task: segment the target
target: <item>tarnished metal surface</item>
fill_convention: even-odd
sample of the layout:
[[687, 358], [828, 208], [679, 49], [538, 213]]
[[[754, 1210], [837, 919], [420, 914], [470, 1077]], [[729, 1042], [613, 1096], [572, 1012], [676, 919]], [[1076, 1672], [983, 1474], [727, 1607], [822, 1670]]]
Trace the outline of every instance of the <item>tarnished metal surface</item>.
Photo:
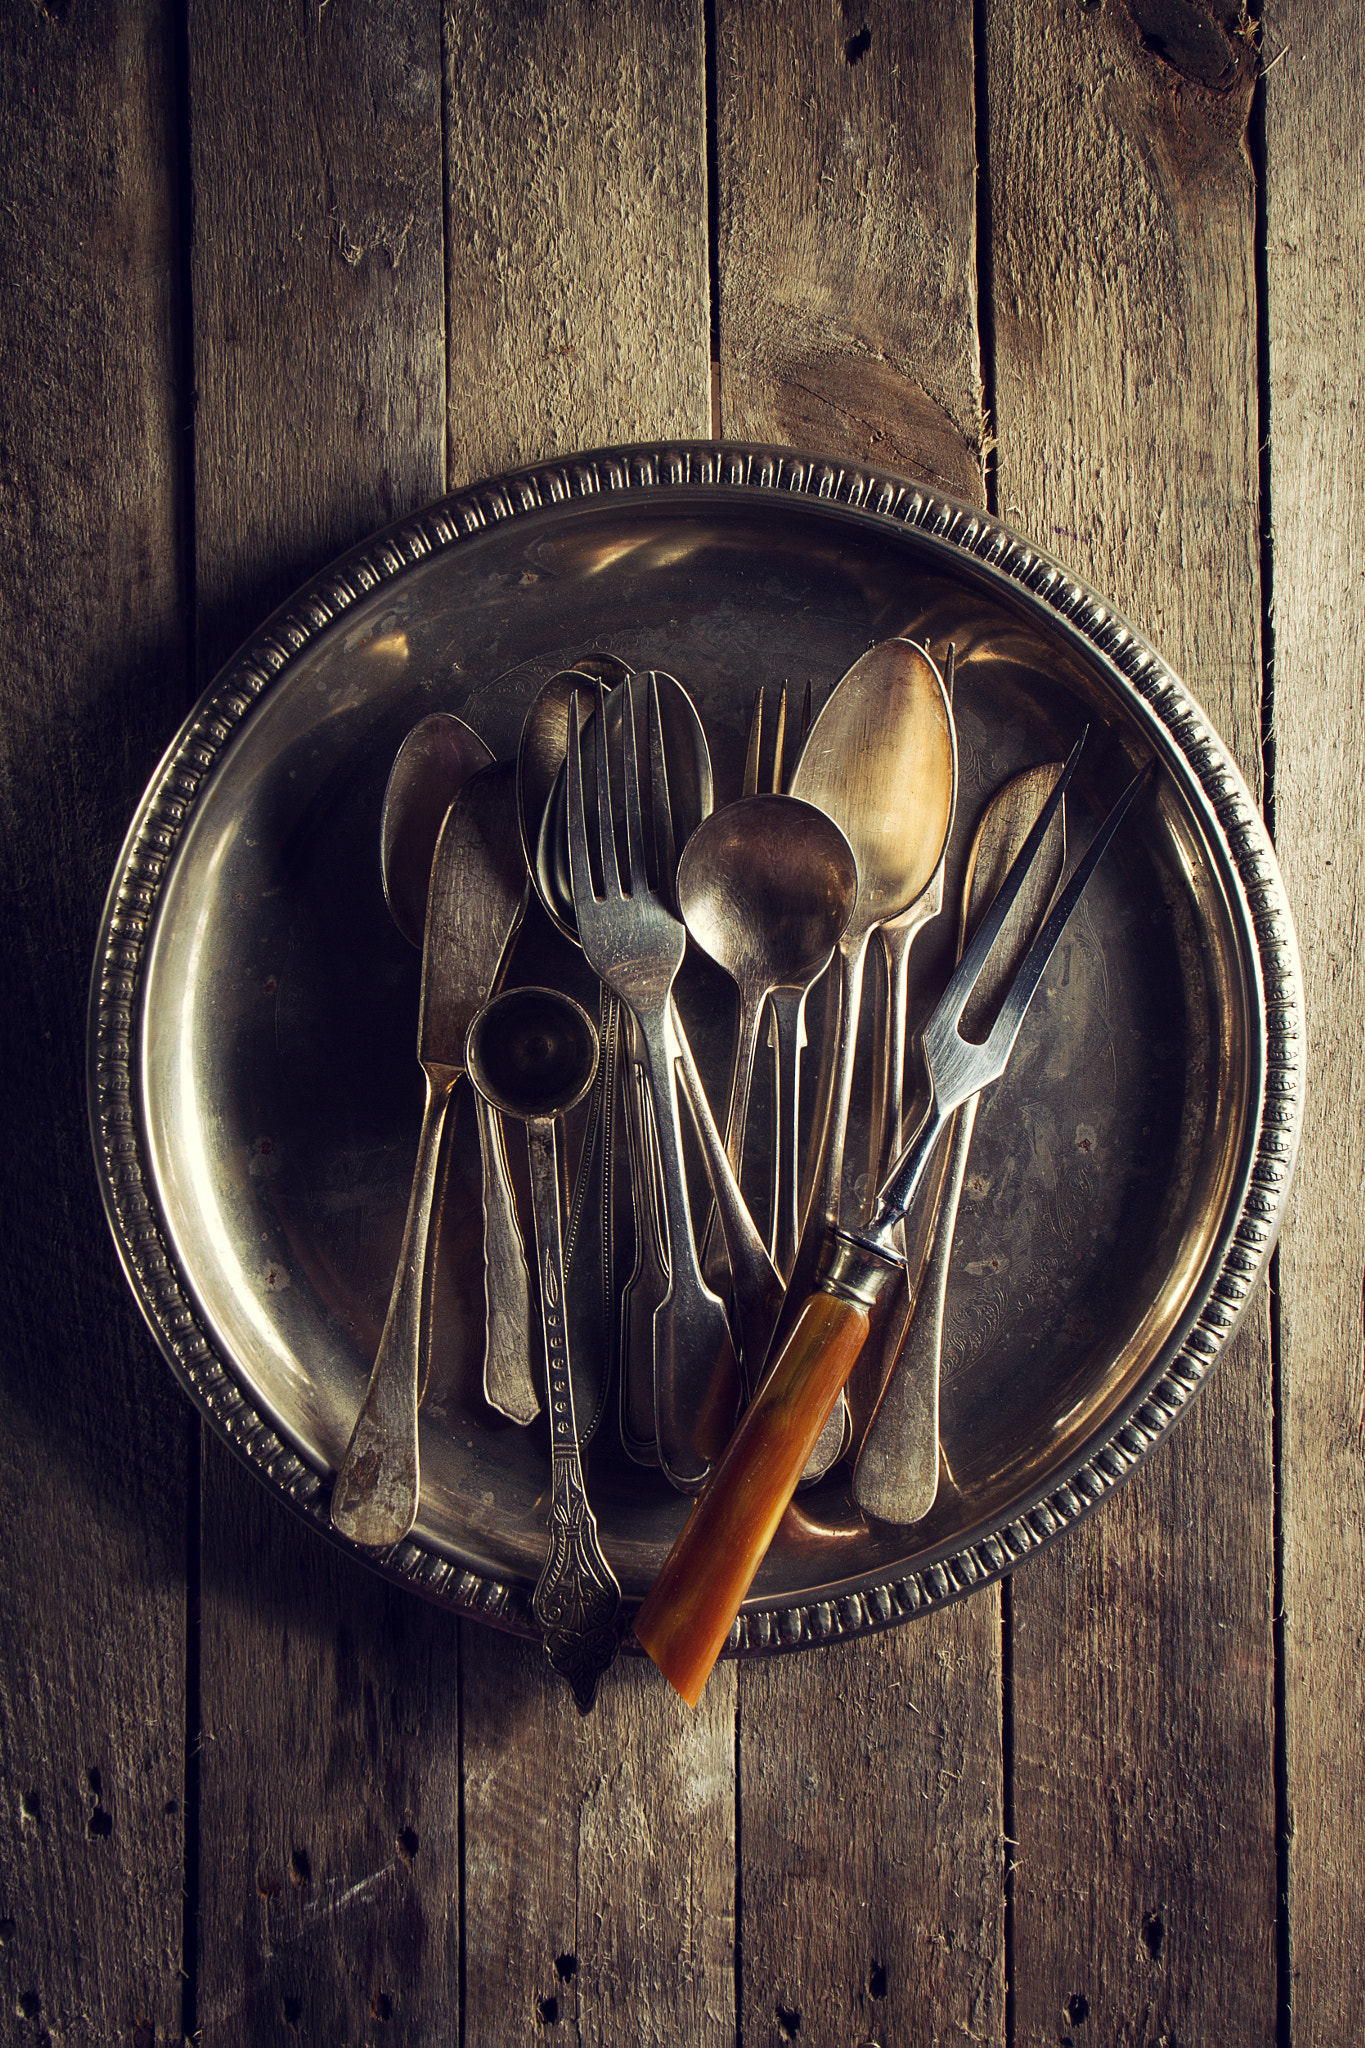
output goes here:
[[[1268, 1257], [1286, 1195], [1302, 1109], [1301, 1002], [1294, 937], [1272, 851], [1240, 776], [1189, 696], [1149, 647], [1087, 589], [993, 521], [891, 477], [771, 451], [697, 446], [587, 456], [462, 494], [347, 556], [261, 631], [212, 687], [156, 775], [119, 862], [97, 957], [89, 1038], [92, 1123], [107, 1207], [130, 1280], [178, 1376], [247, 1462], [319, 1525], [378, 1342], [400, 1239], [422, 1100], [411, 1056], [419, 964], [385, 912], [375, 848], [384, 781], [404, 734], [430, 709], [454, 710], [510, 762], [526, 708], [548, 678], [593, 646], [682, 679], [706, 723], [720, 802], [740, 793], [749, 709], [760, 681], [826, 692], [868, 645], [893, 634], [956, 645], [960, 795], [945, 885], [953, 902], [983, 803], [1008, 775], [1063, 754], [1087, 720], [1092, 734], [1068, 802], [1079, 842], [1149, 753], [1165, 764], [1160, 796], [1113, 846], [1058, 948], [1005, 1077], [980, 1110], [961, 1203], [945, 1315], [941, 1420], [950, 1483], [911, 1532], [867, 1520], [853, 1502], [846, 1463], [797, 1501], [740, 1617], [740, 1648], [765, 1651], [885, 1625], [965, 1592], [1068, 1526], [1160, 1439], [1229, 1337]], [[435, 1278], [436, 1351], [421, 1426], [423, 1489], [418, 1526], [384, 1568], [460, 1610], [523, 1629], [542, 1554], [550, 1459], [544, 1422], [520, 1431], [482, 1402], [479, 1170], [471, 1123], [457, 1134]], [[628, 1601], [643, 1595], [688, 1505], [601, 1430], [588, 1474], [605, 1548]], [[678, 998], [713, 1100], [723, 1092], [732, 1016], [718, 971], [688, 958]], [[596, 1006], [584, 961], [533, 906], [509, 978], [557, 985]], [[951, 968], [954, 932], [933, 928], [916, 947], [911, 1026], [928, 1013]], [[847, 1161], [866, 1161], [856, 1105]]]

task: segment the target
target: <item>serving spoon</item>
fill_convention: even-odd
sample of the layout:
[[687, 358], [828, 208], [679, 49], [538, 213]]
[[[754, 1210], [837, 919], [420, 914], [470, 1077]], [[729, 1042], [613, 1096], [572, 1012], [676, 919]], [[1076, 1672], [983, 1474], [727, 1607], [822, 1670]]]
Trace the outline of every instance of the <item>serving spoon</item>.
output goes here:
[[[957, 757], [953, 718], [942, 678], [925, 648], [895, 637], [873, 647], [853, 664], [831, 694], [809, 731], [788, 788], [823, 811], [841, 828], [853, 851], [859, 880], [853, 913], [838, 944], [837, 1022], [827, 1025], [815, 1125], [811, 1191], [774, 1347], [784, 1342], [815, 1279], [827, 1233], [841, 1220], [843, 1163], [867, 950], [876, 928], [903, 913], [933, 883], [951, 830], [956, 795]], [[807, 1475], [811, 1479], [838, 1457], [849, 1429], [847, 1404], [841, 1388]]]

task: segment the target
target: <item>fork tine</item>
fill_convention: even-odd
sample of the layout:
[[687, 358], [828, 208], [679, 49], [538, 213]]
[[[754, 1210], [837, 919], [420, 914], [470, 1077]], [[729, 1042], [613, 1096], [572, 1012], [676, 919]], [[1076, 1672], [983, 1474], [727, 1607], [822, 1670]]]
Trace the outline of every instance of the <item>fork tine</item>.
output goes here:
[[931, 1029], [938, 1034], [957, 1036], [962, 1014], [988, 957], [1052, 824], [1073, 774], [1089, 728], [1085, 729], [1069, 754], [1051, 794], [1037, 818], [989, 908], [964, 951], [931, 1019]]
[[676, 874], [678, 859], [673, 822], [657, 675], [653, 670], [649, 673], [648, 718], [648, 736], [651, 790], [651, 803], [659, 892], [672, 910], [676, 911]]
[[758, 793], [759, 767], [761, 748], [765, 689], [761, 685], [755, 696], [751, 715], [741, 793], [746, 798]]
[[[631, 893], [636, 896], [648, 893], [649, 885], [645, 864], [633, 688], [631, 679], [627, 679], [625, 687], [625, 703], [623, 723], [623, 757], [626, 834]], [[651, 691], [651, 711], [654, 702]]]
[[772, 793], [784, 793], [784, 753], [787, 707], [787, 690], [784, 682], [780, 690], [776, 715], [770, 787]]
[[567, 831], [572, 895], [576, 906], [595, 896], [589, 853], [583, 782], [582, 745], [579, 706], [579, 692], [574, 690], [568, 726], [566, 761]]
[[[592, 721], [596, 751], [597, 816], [600, 841], [604, 897], [609, 901], [623, 895], [616, 849], [610, 782], [610, 771], [605, 703], [600, 692]], [[630, 717], [629, 693], [630, 685], [626, 680], [626, 719]]]

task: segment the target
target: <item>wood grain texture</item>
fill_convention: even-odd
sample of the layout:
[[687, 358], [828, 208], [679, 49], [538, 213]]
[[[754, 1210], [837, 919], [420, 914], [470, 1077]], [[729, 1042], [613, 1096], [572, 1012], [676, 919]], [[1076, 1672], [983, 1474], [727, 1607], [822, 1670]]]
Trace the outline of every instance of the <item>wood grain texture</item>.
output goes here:
[[[202, 1659], [201, 1958], [197, 2017], [203, 2043], [391, 2042], [420, 2044], [458, 2039], [460, 1967], [460, 1790], [458, 1623], [383, 1584], [362, 1565], [332, 1550], [232, 1467], [214, 1446], [205, 1471]], [[258, 1513], [241, 1496], [247, 1486], [261, 1494]]]
[[[1230, 8], [1212, 18], [1147, 0], [1095, 10], [1057, 0], [1024, 16], [1005, 4], [987, 7], [991, 260], [1002, 511], [1119, 603], [1185, 677], [1258, 789], [1261, 675], [1255, 347], [1254, 194], [1245, 141], [1255, 58]], [[1276, 2039], [1271, 1420], [1267, 1313], [1263, 1293], [1194, 1412], [1115, 1501], [1012, 1582], [1015, 1855], [1012, 1976], [1017, 2041]]]
[[713, 2048], [734, 2042], [734, 1668], [719, 1672], [695, 1716], [676, 1699], [654, 1668], [637, 1656], [621, 1661], [604, 1681], [591, 1717], [583, 1719], [537, 1645], [475, 1642], [466, 1628], [465, 1747], [466, 1933], [465, 2038], [471, 2047], [508, 2048], [562, 2037], [608, 2047], [668, 2048], [683, 2042]]
[[722, 398], [724, 433], [843, 454], [933, 482], [969, 502], [980, 501], [983, 434], [975, 327], [975, 226], [971, 8], [958, 0], [933, 0], [910, 11], [883, 0], [862, 8], [816, 0], [783, 5], [717, 0], [717, 46]]
[[999, 1596], [990, 1589], [947, 1611], [868, 1641], [742, 1667], [740, 1693], [740, 1800], [743, 2041], [813, 2043], [818, 2048], [875, 2040], [883, 2048], [919, 2048], [919, 2044], [1005, 2040], [1003, 1909], [1006, 1851], [1001, 1814]]
[[126, 818], [187, 698], [177, 438], [177, 240], [171, 11], [158, 6], [0, 9], [0, 130], [6, 217], [0, 285], [0, 861], [0, 1048], [7, 1080], [4, 1175], [0, 1180], [0, 1510], [6, 1534], [0, 1597], [0, 2007], [4, 2039], [88, 2043], [175, 2038], [181, 2021], [184, 1680], [184, 1526], [193, 1429], [125, 1289], [97, 1196], [85, 1114], [84, 1015], [99, 912]]
[[[448, 300], [450, 309], [449, 458], [452, 481], [501, 470], [557, 449], [709, 431], [709, 361], [706, 258], [704, 45], [701, 4], [632, 4], [593, 14], [559, 0], [557, 5], [451, 10], [447, 19]], [[566, 1689], [550, 1683], [539, 1652], [471, 1626], [465, 1629], [466, 2040], [471, 2048], [553, 2039], [555, 2019], [595, 2044], [733, 2040], [734, 1668], [718, 1673], [695, 1723], [642, 1660], [622, 1662], [604, 1679], [592, 1717], [581, 1722]]]
[[446, 20], [449, 361], [449, 468], [452, 486], [558, 452], [667, 434], [704, 435], [709, 430], [704, 51], [702, 0], [628, 0], [606, 13], [562, 0], [540, 0], [530, 7], [449, 7]]
[[1365, 996], [1359, 907], [1365, 888], [1365, 646], [1359, 592], [1365, 521], [1360, 502], [1362, 373], [1359, 338], [1365, 291], [1359, 203], [1365, 166], [1359, 122], [1365, 91], [1358, 9], [1277, 5], [1266, 12], [1266, 140], [1272, 517], [1274, 522], [1276, 840], [1298, 926], [1306, 979], [1309, 1050], [1306, 1122], [1292, 1208], [1281, 1245], [1284, 1581], [1288, 1790], [1288, 1901], [1294, 2041], [1337, 2044], [1360, 2038], [1365, 1994], [1360, 1942], [1365, 1776], [1360, 1737], [1365, 1701], [1359, 1638], [1365, 1603], [1365, 1489], [1362, 1485], [1362, 1280], [1364, 1262], [1361, 1035]]
[[[189, 44], [195, 229], [196, 513], [201, 681], [263, 615], [340, 549], [439, 493], [443, 480], [444, 306], [440, 182], [440, 27], [438, 9], [413, 1], [379, 11], [345, 3], [284, 13], [264, 5], [191, 9]], [[199, 2017], [205, 2043], [268, 2042], [454, 2039], [458, 2029], [459, 1719], [456, 1624], [378, 1581], [290, 1518], [214, 1440], [206, 1441], [203, 1478]]]
[[[721, 396], [725, 434], [793, 441], [927, 478], [979, 504], [983, 439], [976, 326], [972, 22], [968, 6], [936, 5], [920, 11], [732, 5], [717, 7]], [[1005, 1993], [999, 1594], [991, 1589], [954, 1609], [848, 1649], [740, 1668], [740, 1872], [743, 2040], [832, 2044], [875, 2039], [882, 2046], [1003, 2037]]]
[[350, 0], [298, 9], [224, 8], [193, 1], [189, 26], [194, 244], [198, 652], [204, 682], [269, 611], [315, 570], [366, 534], [439, 495], [443, 488], [444, 291], [442, 260], [439, 13], [434, 0], [374, 9]]

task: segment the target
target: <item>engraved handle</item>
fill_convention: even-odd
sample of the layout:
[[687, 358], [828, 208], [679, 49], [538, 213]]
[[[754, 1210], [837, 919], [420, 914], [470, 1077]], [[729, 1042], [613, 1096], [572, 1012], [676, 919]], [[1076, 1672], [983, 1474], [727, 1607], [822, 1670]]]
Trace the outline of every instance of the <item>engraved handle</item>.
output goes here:
[[583, 1480], [576, 1424], [565, 1311], [559, 1180], [553, 1120], [538, 1117], [527, 1124], [543, 1326], [552, 1456], [552, 1486], [548, 1553], [532, 1601], [551, 1664], [571, 1685], [581, 1713], [590, 1710], [600, 1677], [616, 1656], [620, 1587], [603, 1553]]
[[484, 1369], [484, 1395], [490, 1406], [517, 1424], [528, 1425], [540, 1411], [540, 1399], [530, 1370], [531, 1284], [508, 1169], [502, 1123], [497, 1111], [483, 1097], [476, 1097], [483, 1175], [486, 1330]]

